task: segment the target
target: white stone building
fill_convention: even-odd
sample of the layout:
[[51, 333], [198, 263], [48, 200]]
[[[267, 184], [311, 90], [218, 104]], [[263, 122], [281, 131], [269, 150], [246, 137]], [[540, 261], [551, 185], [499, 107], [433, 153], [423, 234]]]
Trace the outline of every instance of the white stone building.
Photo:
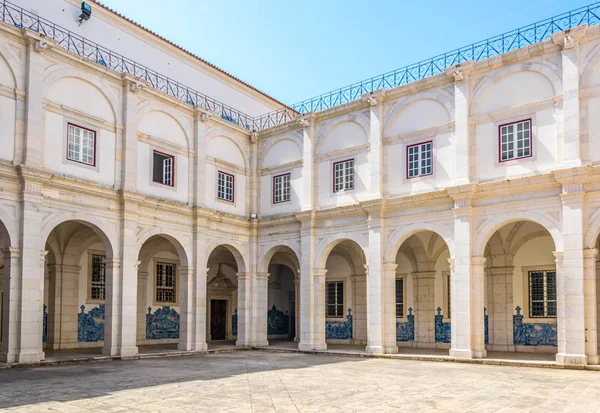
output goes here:
[[[93, 18], [78, 26], [78, 0], [18, 0], [16, 5], [5, 2], [0, 27], [0, 237], [4, 253], [0, 263], [2, 362], [34, 362], [44, 358], [44, 350], [95, 347], [112, 356], [134, 356], [140, 345], [177, 343], [180, 350], [200, 351], [211, 341], [235, 339], [238, 346], [267, 346], [271, 338], [297, 340], [299, 350], [322, 350], [330, 343], [362, 344], [369, 353], [396, 353], [399, 347], [447, 349], [454, 358], [483, 358], [490, 351], [555, 353], [558, 364], [599, 364], [597, 266], [600, 229], [600, 91], [600, 25], [584, 25], [553, 34], [549, 39], [486, 59], [474, 59], [393, 88], [380, 89], [317, 112], [301, 114], [93, 1]], [[256, 128], [257, 120], [279, 117], [269, 128]]]

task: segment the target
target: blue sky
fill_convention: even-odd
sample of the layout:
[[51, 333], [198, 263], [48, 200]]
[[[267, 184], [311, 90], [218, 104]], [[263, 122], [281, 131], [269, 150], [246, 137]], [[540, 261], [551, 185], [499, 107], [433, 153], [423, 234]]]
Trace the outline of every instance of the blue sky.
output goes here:
[[289, 105], [290, 104], [477, 41], [589, 4], [591, 0], [506, 0], [501, 2], [465, 0], [440, 1], [370, 0], [299, 0], [101, 0], [103, 3]]

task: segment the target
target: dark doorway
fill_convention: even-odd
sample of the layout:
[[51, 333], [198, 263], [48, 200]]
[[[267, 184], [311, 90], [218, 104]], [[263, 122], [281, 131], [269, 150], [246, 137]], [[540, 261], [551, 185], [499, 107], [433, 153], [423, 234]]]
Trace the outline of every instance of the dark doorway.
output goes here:
[[210, 334], [211, 340], [224, 340], [226, 337], [226, 300], [211, 300], [211, 311]]

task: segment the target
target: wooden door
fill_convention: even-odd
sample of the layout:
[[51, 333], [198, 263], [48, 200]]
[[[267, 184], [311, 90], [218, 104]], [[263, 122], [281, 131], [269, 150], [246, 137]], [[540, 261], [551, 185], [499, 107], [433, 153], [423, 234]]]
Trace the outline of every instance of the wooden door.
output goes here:
[[210, 334], [211, 340], [224, 340], [226, 337], [226, 333], [227, 309], [226, 300], [211, 300], [211, 313], [210, 330]]

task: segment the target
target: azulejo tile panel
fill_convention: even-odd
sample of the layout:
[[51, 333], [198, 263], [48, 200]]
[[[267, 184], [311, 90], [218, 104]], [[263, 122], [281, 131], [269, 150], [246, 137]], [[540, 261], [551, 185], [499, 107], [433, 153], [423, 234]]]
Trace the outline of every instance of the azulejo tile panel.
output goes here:
[[348, 308], [348, 314], [345, 321], [326, 321], [326, 339], [351, 339], [353, 335], [352, 320], [352, 310]]
[[446, 343], [451, 343], [451, 323], [443, 322], [443, 316], [441, 312], [441, 308], [439, 306], [437, 309], [437, 313], [435, 316], [435, 342]]
[[168, 306], [163, 306], [152, 313], [151, 307], [148, 307], [148, 312], [146, 316], [146, 339], [175, 339], [179, 338], [180, 328], [180, 315], [172, 308]]
[[284, 312], [277, 309], [274, 304], [268, 311], [267, 326], [267, 335], [285, 335], [290, 333], [290, 319], [289, 315], [287, 311]]
[[78, 342], [96, 342], [104, 340], [105, 307], [106, 305], [102, 304], [97, 307], [92, 308], [89, 312], [85, 313], [85, 306], [81, 305], [80, 309], [81, 311], [78, 315]]
[[517, 314], [513, 315], [513, 339], [514, 345], [531, 346], [557, 346], [557, 328], [556, 324], [544, 323], [523, 323], [523, 316], [521, 313], [521, 308], [517, 305], [516, 310]]
[[414, 319], [413, 310], [411, 306], [408, 309], [407, 321], [403, 322], [396, 322], [396, 337], [397, 341], [401, 342], [414, 341]]

